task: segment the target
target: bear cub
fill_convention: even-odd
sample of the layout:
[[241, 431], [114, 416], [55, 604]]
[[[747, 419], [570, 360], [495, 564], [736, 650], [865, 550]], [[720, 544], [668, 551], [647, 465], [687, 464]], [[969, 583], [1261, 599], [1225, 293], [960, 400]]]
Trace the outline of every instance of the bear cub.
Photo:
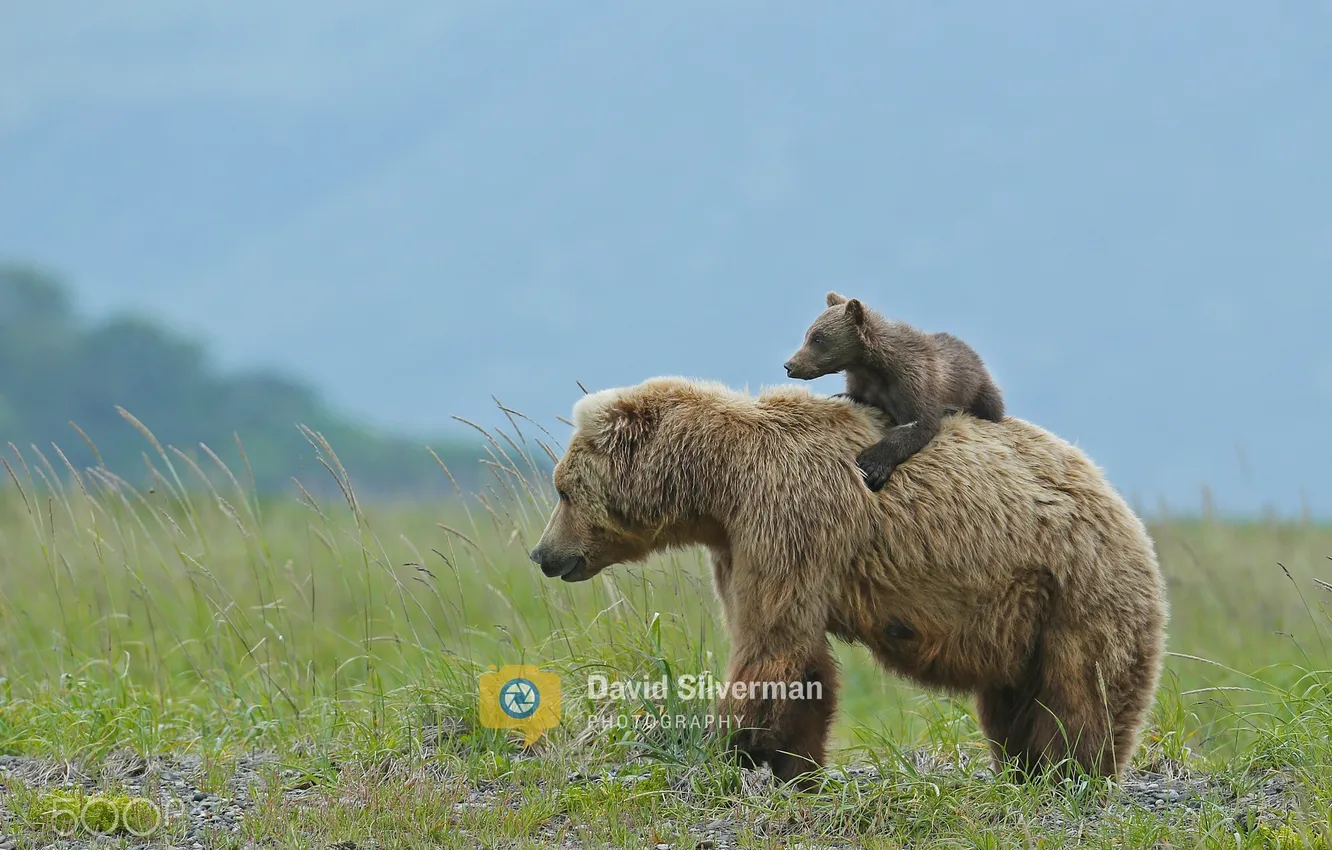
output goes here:
[[962, 411], [997, 423], [1004, 418], [1004, 405], [1000, 392], [977, 353], [963, 341], [947, 333], [924, 333], [901, 321], [891, 321], [866, 308], [861, 302], [829, 291], [826, 298], [827, 308], [807, 330], [804, 344], [784, 365], [789, 378], [808, 380], [836, 372], [846, 372], [846, 396], [886, 412], [895, 424], [882, 441], [863, 450], [856, 459], [869, 489], [876, 492], [885, 485], [894, 469], [929, 443], [939, 430], [946, 411]]

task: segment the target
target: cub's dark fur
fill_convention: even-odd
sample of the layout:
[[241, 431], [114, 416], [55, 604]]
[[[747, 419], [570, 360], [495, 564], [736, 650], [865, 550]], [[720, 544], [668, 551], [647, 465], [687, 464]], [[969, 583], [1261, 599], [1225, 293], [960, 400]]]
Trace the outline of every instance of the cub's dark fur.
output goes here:
[[887, 413], [896, 424], [880, 442], [863, 450], [857, 459], [868, 487], [875, 492], [883, 487], [896, 467], [925, 446], [937, 433], [946, 410], [959, 410], [996, 423], [1004, 418], [1003, 397], [977, 353], [965, 343], [948, 333], [924, 333], [903, 322], [887, 320], [857, 301], [829, 291], [826, 309], [809, 328], [802, 348], [784, 365], [789, 377], [807, 380], [840, 371], [846, 373], [846, 395], [857, 401], [877, 407]]

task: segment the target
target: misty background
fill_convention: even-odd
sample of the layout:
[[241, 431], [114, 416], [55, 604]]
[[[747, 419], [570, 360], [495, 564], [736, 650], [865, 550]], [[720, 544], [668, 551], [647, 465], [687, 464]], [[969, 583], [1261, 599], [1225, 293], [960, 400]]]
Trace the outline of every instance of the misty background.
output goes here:
[[[1328, 436], [1332, 410], [1332, 7], [1325, 3], [1125, 3], [1082, 9], [1047, 0], [1025, 4], [567, 3], [139, 2], [93, 6], [53, 0], [0, 6], [0, 257], [58, 280], [87, 327], [135, 314], [198, 344], [210, 377], [278, 374], [310, 394], [304, 411], [401, 446], [468, 438], [451, 414], [498, 425], [493, 396], [555, 429], [582, 391], [681, 373], [753, 388], [786, 381], [781, 367], [832, 288], [928, 330], [955, 332], [979, 350], [1004, 390], [1009, 410], [1078, 443], [1144, 508], [1198, 509], [1205, 484], [1222, 510], [1332, 513]], [[48, 401], [56, 376], [27, 391], [47, 407], [39, 418], [11, 398], [8, 439], [48, 440], [71, 400]], [[3, 361], [12, 374], [35, 369], [36, 346]], [[93, 357], [78, 369], [115, 378], [116, 358]], [[203, 417], [225, 430], [229, 407]], [[839, 378], [813, 385], [835, 393]]]

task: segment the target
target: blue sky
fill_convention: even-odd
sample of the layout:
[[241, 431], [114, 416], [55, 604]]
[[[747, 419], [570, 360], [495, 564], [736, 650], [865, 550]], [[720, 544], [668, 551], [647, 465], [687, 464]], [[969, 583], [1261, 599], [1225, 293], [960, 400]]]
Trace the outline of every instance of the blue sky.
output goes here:
[[146, 311], [207, 339], [224, 366], [277, 366], [315, 383], [337, 406], [366, 421], [426, 435], [449, 430], [453, 413], [492, 422], [491, 394], [547, 423], [566, 413], [580, 391], [666, 374], [700, 375], [754, 388], [785, 380], [780, 368], [830, 288], [861, 297], [886, 313], [970, 340], [997, 374], [1012, 411], [1081, 444], [1137, 500], [1196, 508], [1205, 483], [1227, 509], [1332, 512], [1327, 423], [1332, 420], [1332, 354], [1326, 326], [1332, 294], [1332, 13], [1326, 5], [1223, 2], [1175, 7], [1138, 1], [1085, 10], [1046, 0], [1017, 7], [996, 5], [729, 3], [253, 3], [199, 4], [146, 0], [94, 9], [62, 2], [10, 5], [0, 43], [0, 256], [42, 264], [68, 277], [89, 312]]

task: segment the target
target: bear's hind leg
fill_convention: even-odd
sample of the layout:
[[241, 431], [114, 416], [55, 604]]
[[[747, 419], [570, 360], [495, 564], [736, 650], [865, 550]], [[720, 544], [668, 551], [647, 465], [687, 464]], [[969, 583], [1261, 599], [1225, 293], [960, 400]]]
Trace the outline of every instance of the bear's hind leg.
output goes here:
[[991, 381], [985, 381], [979, 389], [969, 408], [969, 412], [978, 418], [996, 422], [1004, 421], [1005, 407], [1001, 392]]
[[1047, 698], [1036, 705], [1033, 712], [1031, 729], [1022, 761], [1042, 769], [1055, 768], [1060, 775], [1074, 775], [1080, 771], [1093, 776], [1110, 777], [1117, 775], [1117, 764], [1114, 741], [1108, 733], [1109, 719], [1102, 713], [1074, 709]]
[[991, 688], [981, 691], [977, 696], [977, 712], [979, 725], [986, 738], [991, 750], [994, 771], [997, 775], [1006, 766], [1010, 766], [1025, 776], [1034, 766], [1028, 762], [1026, 745], [1031, 735], [1031, 718], [1034, 694], [1017, 688], [1004, 686]]
[[1146, 723], [1153, 704], [1159, 676], [1163, 643], [1163, 625], [1158, 620], [1154, 627], [1142, 630], [1131, 662], [1121, 679], [1115, 706], [1113, 736], [1116, 774], [1122, 774], [1138, 745], [1141, 731]]
[[1056, 627], [1045, 632], [1031, 685], [1035, 686], [1035, 695], [1028, 709], [1029, 722], [1023, 729], [1025, 740], [1012, 742], [1014, 749], [1021, 750], [1020, 761], [1042, 770], [1056, 768], [1061, 775], [1071, 775], [1079, 770], [1094, 776], [1116, 777], [1120, 763], [1112, 730], [1113, 711], [1107, 703], [1100, 666], [1086, 644]]

